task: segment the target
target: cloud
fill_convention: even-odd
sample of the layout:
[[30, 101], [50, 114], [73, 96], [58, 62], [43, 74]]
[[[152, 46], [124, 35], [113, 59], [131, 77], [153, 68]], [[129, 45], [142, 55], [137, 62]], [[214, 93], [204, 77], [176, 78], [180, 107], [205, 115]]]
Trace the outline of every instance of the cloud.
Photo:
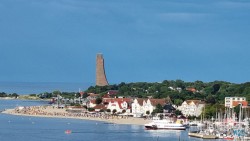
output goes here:
[[47, 9], [48, 7], [48, 9], [52, 9], [59, 10], [57, 9], [64, 10], [68, 10], [72, 11], [77, 9], [78, 7], [75, 0], [70, 1], [66, 0], [59, 1], [53, 0], [49, 0], [51, 1], [33, 1], [32, 4], [34, 6]]
[[227, 1], [225, 2], [219, 2], [216, 4], [220, 7], [225, 8], [234, 8], [232, 9], [238, 8], [236, 9], [241, 8], [250, 8], [250, 1], [243, 1], [245, 2], [241, 1]]
[[211, 14], [201, 13], [196, 13], [180, 12], [181, 13], [175, 12], [177, 13], [161, 13], [156, 16], [159, 19], [163, 21], [170, 22], [195, 22], [206, 19], [207, 18], [211, 16]]

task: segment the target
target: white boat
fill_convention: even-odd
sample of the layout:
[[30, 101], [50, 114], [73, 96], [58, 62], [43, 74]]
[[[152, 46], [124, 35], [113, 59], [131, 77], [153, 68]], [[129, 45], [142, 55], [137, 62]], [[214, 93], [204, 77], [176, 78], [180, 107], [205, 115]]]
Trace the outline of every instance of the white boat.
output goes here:
[[193, 126], [191, 127], [195, 126], [201, 128], [207, 126], [203, 123], [199, 122], [191, 122], [190, 121], [189, 126]]
[[154, 118], [152, 122], [149, 123], [144, 125], [145, 127], [145, 129], [150, 130], [162, 129], [175, 130], [185, 130], [186, 128], [182, 123], [174, 122], [168, 119], [161, 119], [163, 120], [156, 118]]

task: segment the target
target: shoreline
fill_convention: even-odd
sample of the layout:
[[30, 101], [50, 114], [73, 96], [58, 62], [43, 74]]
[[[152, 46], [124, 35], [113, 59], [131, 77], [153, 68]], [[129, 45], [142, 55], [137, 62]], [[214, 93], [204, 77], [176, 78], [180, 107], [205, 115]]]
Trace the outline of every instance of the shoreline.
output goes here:
[[77, 113], [73, 114], [66, 111], [66, 109], [58, 109], [51, 106], [31, 106], [27, 108], [27, 109], [31, 110], [27, 112], [17, 109], [18, 108], [12, 109], [7, 109], [1, 112], [4, 114], [7, 114], [19, 116], [41, 117], [46, 118], [60, 118], [73, 119], [88, 120], [104, 122], [116, 124], [120, 124], [137, 125], [143, 126], [145, 124], [149, 123], [151, 120], [140, 118], [131, 117], [123, 116], [103, 116], [95, 114], [81, 114]]

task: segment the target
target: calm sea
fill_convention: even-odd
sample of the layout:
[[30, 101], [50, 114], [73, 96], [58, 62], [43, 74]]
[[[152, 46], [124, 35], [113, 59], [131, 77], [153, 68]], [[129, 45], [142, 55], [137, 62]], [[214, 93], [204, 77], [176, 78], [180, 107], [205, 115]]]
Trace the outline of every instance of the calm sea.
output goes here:
[[[84, 120], [53, 118], [46, 118], [30, 117], [9, 115], [0, 113], [0, 141], [102, 141], [106, 140], [111, 141], [202, 141], [202, 139], [193, 138], [188, 136], [186, 131], [154, 130], [152, 131], [148, 130], [144, 130], [144, 126], [134, 125], [129, 125], [107, 124], [103, 122], [100, 122]], [[0, 100], [0, 110], [8, 108], [13, 108], [17, 106], [43, 105], [48, 103], [44, 101], [15, 100]], [[70, 130], [73, 132], [70, 134], [65, 134], [65, 130]], [[205, 141], [211, 141], [210, 139]]]
[[85, 90], [90, 86], [94, 84], [88, 83], [72, 83], [54, 82], [0, 82], [0, 92], [10, 93], [25, 94], [37, 94], [47, 92], [52, 92], [56, 90], [58, 90], [62, 92], [78, 92], [79, 90], [79, 89], [84, 91]]

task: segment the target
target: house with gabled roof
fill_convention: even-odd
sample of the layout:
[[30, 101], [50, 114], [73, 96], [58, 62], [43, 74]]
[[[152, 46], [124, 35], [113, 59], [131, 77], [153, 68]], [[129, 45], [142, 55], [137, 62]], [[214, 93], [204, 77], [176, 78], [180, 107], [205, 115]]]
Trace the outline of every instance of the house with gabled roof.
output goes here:
[[113, 97], [117, 95], [119, 91], [117, 90], [110, 90], [106, 93], [110, 96]]
[[166, 103], [163, 107], [163, 113], [164, 113], [168, 115], [172, 114], [176, 109], [172, 104], [168, 103], [167, 105]]
[[100, 96], [99, 94], [89, 93], [88, 92], [89, 97], [88, 95], [87, 100], [94, 100]]
[[134, 117], [142, 117], [145, 112], [144, 111], [143, 102], [147, 100], [148, 99], [142, 98], [135, 98], [133, 101], [132, 105], [131, 106], [131, 111]]
[[104, 99], [103, 102], [109, 105], [106, 106], [108, 107], [106, 108], [111, 110], [111, 113], [114, 109], [118, 112], [116, 113], [122, 113], [124, 111], [127, 113], [131, 113], [131, 107], [132, 99], [128, 98], [112, 98], [108, 99]]
[[102, 97], [102, 99], [106, 99], [111, 98], [110, 95], [106, 94], [105, 93]]
[[107, 108], [107, 106], [103, 104], [99, 104], [93, 107], [95, 110], [95, 111], [99, 112], [101, 110], [106, 110]]
[[163, 106], [166, 104], [166, 100], [164, 99], [146, 99], [148, 100], [143, 102], [144, 115], [146, 115], [147, 111], [149, 111], [149, 113], [152, 113], [155, 108], [156, 110], [156, 107], [159, 103], [162, 107]]
[[96, 105], [96, 100], [94, 99], [92, 100], [91, 100], [87, 103], [87, 107], [92, 108], [96, 106], [97, 104]]
[[246, 107], [248, 106], [248, 101], [247, 103], [246, 97], [225, 97], [225, 107], [232, 108], [233, 108], [239, 105], [240, 103], [244, 109]]
[[194, 116], [198, 117], [202, 112], [203, 107], [205, 106], [205, 102], [200, 100], [187, 100], [183, 102], [181, 106], [177, 107], [179, 108], [177, 109], [181, 111], [183, 115], [188, 116]]

